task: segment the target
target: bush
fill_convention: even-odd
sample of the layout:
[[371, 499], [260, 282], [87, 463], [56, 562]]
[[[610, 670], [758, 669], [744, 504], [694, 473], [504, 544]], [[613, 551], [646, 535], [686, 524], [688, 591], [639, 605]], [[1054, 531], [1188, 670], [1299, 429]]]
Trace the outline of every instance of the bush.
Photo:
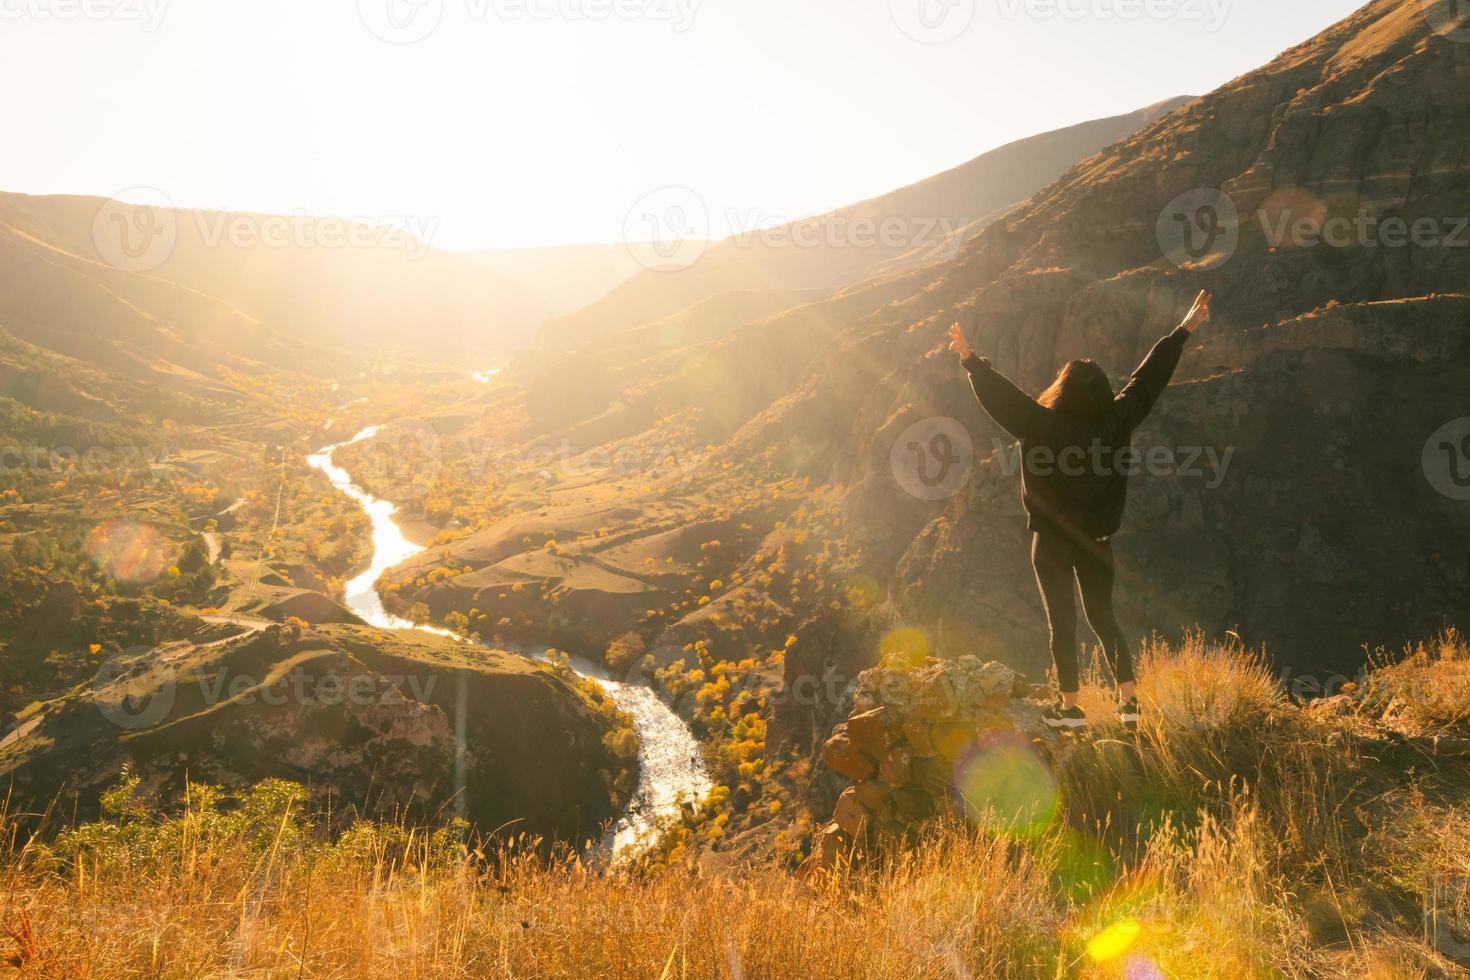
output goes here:
[[610, 643], [605, 653], [605, 661], [613, 671], [619, 674], [625, 673], [646, 654], [646, 646], [642, 638], [636, 633], [630, 631], [615, 639]]

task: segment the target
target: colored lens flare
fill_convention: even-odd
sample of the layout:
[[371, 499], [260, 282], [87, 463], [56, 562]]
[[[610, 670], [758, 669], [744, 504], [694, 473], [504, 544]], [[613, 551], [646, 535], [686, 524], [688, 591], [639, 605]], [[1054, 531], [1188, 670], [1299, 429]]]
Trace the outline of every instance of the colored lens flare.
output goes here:
[[158, 578], [169, 562], [168, 544], [153, 527], [122, 519], [116, 519], [100, 525], [91, 532], [87, 544], [87, 552], [98, 568], [122, 584], [147, 584]]
[[1125, 960], [1124, 969], [1124, 980], [1166, 980], [1165, 974], [1152, 960], [1141, 954], [1132, 954]]
[[860, 573], [855, 573], [847, 578], [844, 584], [844, 589], [850, 603], [855, 607], [861, 609], [871, 608], [879, 603], [882, 599], [882, 590], [877, 581], [870, 576]]
[[880, 651], [885, 667], [904, 672], [913, 670], [923, 665], [929, 654], [929, 646], [927, 638], [921, 631], [911, 628], [898, 628], [884, 636], [880, 645]]
[[1266, 227], [1273, 231], [1273, 245], [1278, 248], [1290, 248], [1301, 247], [1305, 242], [1300, 232], [1302, 228], [1313, 229], [1322, 227], [1328, 216], [1327, 204], [1307, 191], [1293, 188], [1278, 191], [1271, 195], [1261, 207], [1259, 214]]
[[1128, 953], [1136, 943], [1142, 931], [1141, 923], [1135, 918], [1126, 918], [1109, 926], [1090, 939], [1087, 944], [1087, 953], [1090, 959], [1097, 963], [1113, 962]]
[[955, 764], [953, 789], [962, 798], [967, 816], [994, 831], [1024, 837], [1034, 836], [1052, 823], [1060, 807], [1058, 786], [1048, 767], [1028, 742], [1015, 736], [983, 737], [970, 752]]

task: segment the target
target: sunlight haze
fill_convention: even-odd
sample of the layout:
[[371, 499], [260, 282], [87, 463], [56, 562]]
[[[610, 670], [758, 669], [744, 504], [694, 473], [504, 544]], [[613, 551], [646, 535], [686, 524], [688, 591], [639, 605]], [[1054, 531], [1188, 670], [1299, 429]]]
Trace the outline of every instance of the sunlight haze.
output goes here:
[[818, 212], [895, 189], [1018, 138], [1219, 86], [1351, 12], [1356, 0], [1150, 0], [957, 0], [862, 0], [587, 0], [340, 0], [297, 4], [281, 0], [0, 0], [0, 82], [11, 95], [9, 129], [16, 140], [0, 167], [0, 187], [15, 192], [140, 196], [130, 188], [157, 188], [179, 206], [350, 216], [427, 227], [439, 247], [476, 248], [619, 240], [629, 208], [646, 193], [671, 184], [692, 189], [707, 203], [713, 236]]

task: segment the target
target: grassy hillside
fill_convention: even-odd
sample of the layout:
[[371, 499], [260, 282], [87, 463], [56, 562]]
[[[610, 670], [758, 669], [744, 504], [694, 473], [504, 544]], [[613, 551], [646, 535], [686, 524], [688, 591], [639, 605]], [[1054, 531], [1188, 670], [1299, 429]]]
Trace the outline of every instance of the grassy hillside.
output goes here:
[[786, 867], [754, 862], [722, 877], [685, 871], [607, 873], [574, 860], [546, 861], [507, 835], [473, 845], [443, 831], [426, 837], [378, 823], [329, 832], [288, 785], [263, 784], [229, 807], [198, 787], [187, 810], [159, 820], [133, 800], [128, 784], [111, 794], [109, 819], [7, 852], [0, 870], [9, 961], [38, 976], [185, 976], [232, 972], [301, 976], [770, 977], [1309, 977], [1388, 978], [1460, 975], [1470, 949], [1465, 767], [1433, 751], [1426, 735], [1468, 736], [1464, 709], [1470, 649], [1451, 636], [1376, 672], [1346, 700], [1303, 710], [1289, 704], [1257, 658], [1235, 646], [1153, 650], [1141, 692], [1148, 719], [1134, 746], [1105, 736], [1080, 748], [1048, 784], [1058, 799], [1054, 819], [1021, 833], [1000, 823], [934, 824], [908, 847], [855, 854], [835, 872], [801, 880]]

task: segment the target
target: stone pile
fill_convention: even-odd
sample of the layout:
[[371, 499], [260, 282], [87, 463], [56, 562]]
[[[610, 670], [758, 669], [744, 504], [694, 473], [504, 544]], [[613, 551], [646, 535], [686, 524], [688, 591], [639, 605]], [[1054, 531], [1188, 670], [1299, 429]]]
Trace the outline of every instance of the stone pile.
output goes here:
[[1046, 701], [1033, 699], [1041, 692], [1005, 665], [968, 656], [950, 662], [931, 658], [914, 670], [878, 667], [861, 673], [850, 718], [836, 726], [823, 746], [822, 759], [832, 771], [854, 782], [841, 793], [830, 821], [820, 832], [808, 866], [829, 867], [856, 842], [867, 841], [882, 833], [902, 834], [933, 816], [956, 809], [955, 766], [1000, 743], [1035, 745], [1040, 757], [1049, 757], [1054, 742], [1041, 716]]

